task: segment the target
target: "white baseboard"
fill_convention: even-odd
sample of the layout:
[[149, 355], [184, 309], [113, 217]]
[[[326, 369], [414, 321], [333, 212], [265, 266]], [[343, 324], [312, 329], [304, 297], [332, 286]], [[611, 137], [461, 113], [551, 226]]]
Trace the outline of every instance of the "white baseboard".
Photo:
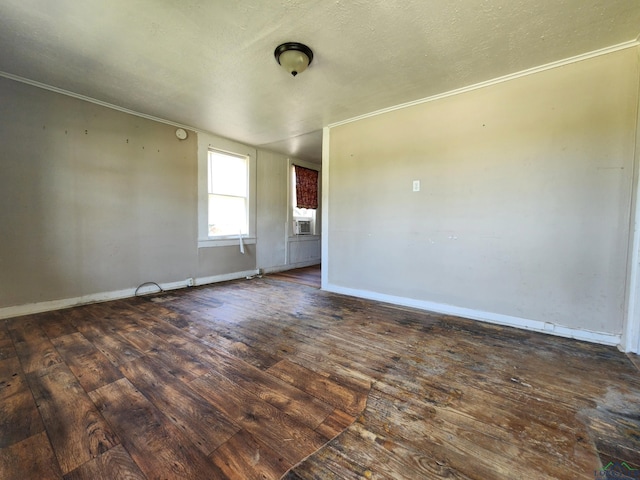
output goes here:
[[226, 274], [217, 275], [206, 277], [200, 277], [195, 280], [195, 285], [198, 286], [214, 283], [216, 283], [244, 278], [253, 276], [259, 274], [259, 270], [246, 270], [248, 271], [237, 272]]
[[[432, 312], [457, 316], [501, 325], [508, 326], [601, 344], [619, 346], [621, 342], [621, 335], [578, 329], [545, 322], [437, 303], [383, 294], [364, 290], [353, 289], [330, 284], [326, 284], [323, 289], [330, 292], [415, 308]], [[133, 297], [137, 289], [132, 288], [116, 291], [104, 292], [71, 298], [0, 308], [0, 319], [9, 318], [67, 308], [80, 305]], [[192, 283], [198, 286], [249, 277], [259, 274], [259, 270], [250, 270], [239, 272], [159, 284], [165, 291], [189, 287]], [[316, 260], [293, 265], [265, 268], [264, 273], [272, 273], [319, 264]], [[138, 289], [138, 294], [152, 293], [158, 289], [153, 285], [147, 285]]]
[[[91, 294], [78, 297], [0, 308], [0, 319], [3, 319], [56, 310], [87, 304], [133, 297], [137, 291], [134, 287], [129, 289]], [[247, 270], [249, 271], [237, 272], [194, 279], [190, 278], [185, 280], [175, 282], [161, 283], [158, 285], [165, 291], [220, 282], [238, 279], [255, 275], [259, 272], [256, 270]], [[157, 286], [150, 284], [143, 286], [138, 289], [138, 294], [148, 294], [158, 291]]]
[[383, 294], [364, 290], [353, 289], [330, 284], [323, 285], [323, 290], [331, 292], [419, 309], [437, 313], [450, 315], [533, 331], [600, 344], [615, 346], [619, 346], [621, 342], [621, 335], [612, 334], [568, 327], [546, 322], [460, 307], [437, 303]]

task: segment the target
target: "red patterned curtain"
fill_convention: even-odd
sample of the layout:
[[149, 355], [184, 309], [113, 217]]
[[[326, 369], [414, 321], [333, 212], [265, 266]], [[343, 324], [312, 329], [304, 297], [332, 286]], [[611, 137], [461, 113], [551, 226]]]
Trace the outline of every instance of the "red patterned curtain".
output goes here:
[[318, 209], [318, 172], [315, 170], [309, 169], [295, 165], [296, 193], [296, 204], [297, 208]]

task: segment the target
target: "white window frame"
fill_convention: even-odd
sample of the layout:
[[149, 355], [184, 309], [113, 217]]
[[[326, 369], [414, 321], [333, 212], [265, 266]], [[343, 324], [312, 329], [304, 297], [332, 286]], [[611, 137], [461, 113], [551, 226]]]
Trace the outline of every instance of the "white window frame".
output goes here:
[[[295, 159], [289, 159], [288, 164], [288, 216], [288, 230], [290, 239], [307, 240], [316, 239], [321, 236], [321, 209], [320, 200], [322, 193], [322, 187], [320, 179], [322, 175], [322, 170], [320, 165]], [[295, 190], [293, 182], [294, 179], [293, 170], [294, 165], [318, 171], [318, 198], [319, 202], [318, 207], [315, 211], [313, 218], [312, 227], [313, 235], [296, 235], [295, 230], [294, 223], [297, 217], [294, 213], [295, 195]]]
[[243, 244], [256, 244], [256, 159], [257, 153], [255, 148], [206, 133], [198, 133], [198, 248], [239, 245], [239, 234], [222, 236], [209, 236], [208, 227], [208, 201], [209, 191], [208, 187], [209, 173], [209, 154], [210, 150], [237, 156], [244, 156], [248, 158], [248, 190], [247, 194], [248, 212], [248, 234], [242, 236]]
[[[296, 191], [295, 168], [294, 163], [289, 167], [290, 187], [291, 194], [290, 202], [291, 216], [294, 224], [296, 220], [307, 220], [311, 222], [311, 234], [315, 236], [316, 228], [316, 223], [317, 209], [301, 209], [296, 207], [297, 192]], [[297, 235], [294, 229], [293, 235]]]

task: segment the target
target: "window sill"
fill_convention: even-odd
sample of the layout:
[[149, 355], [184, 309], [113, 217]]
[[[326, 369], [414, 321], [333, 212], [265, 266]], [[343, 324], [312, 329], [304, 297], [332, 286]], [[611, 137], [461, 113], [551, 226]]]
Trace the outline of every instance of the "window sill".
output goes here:
[[[226, 237], [214, 238], [202, 239], [198, 240], [198, 248], [220, 247], [227, 246], [238, 246], [240, 243], [239, 237]], [[256, 244], [256, 237], [242, 237], [243, 244], [248, 245]]]

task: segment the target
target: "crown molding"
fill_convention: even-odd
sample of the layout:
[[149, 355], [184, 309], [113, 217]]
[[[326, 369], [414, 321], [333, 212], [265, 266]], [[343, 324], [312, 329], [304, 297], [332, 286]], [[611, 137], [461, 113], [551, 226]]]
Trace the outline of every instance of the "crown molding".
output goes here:
[[0, 76], [14, 81], [57, 93], [104, 107], [160, 123], [169, 125], [201, 133], [201, 130], [189, 125], [181, 124], [176, 122], [146, 114], [122, 107], [87, 96], [26, 78], [6, 72], [0, 70]]
[[640, 46], [640, 35], [637, 39], [601, 49], [546, 64], [496, 78], [431, 96], [389, 107], [340, 121], [327, 125], [331, 128], [398, 110], [465, 93], [516, 79], [579, 62], [600, 56], [635, 47]]

